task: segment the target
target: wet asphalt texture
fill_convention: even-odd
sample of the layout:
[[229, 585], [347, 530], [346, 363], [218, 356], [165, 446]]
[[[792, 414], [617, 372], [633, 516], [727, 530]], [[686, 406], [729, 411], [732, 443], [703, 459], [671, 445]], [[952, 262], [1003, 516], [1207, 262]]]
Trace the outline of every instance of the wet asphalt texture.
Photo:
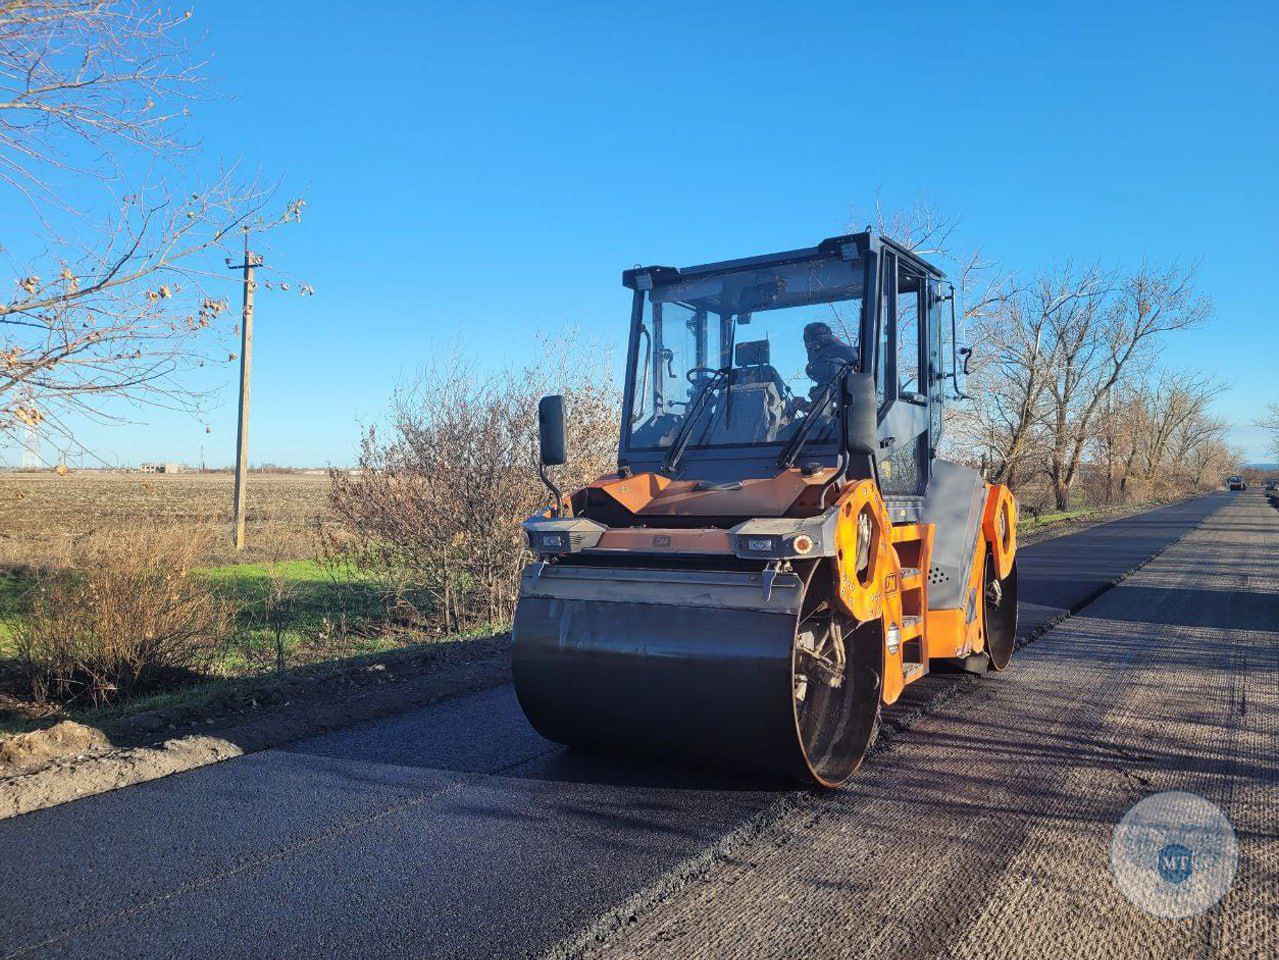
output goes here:
[[[1253, 493], [1203, 497], [1024, 548], [1020, 555], [1023, 634], [1101, 597], [1019, 653], [1010, 672], [996, 678], [930, 677], [912, 687], [902, 711], [945, 699], [871, 758], [848, 789], [820, 797], [785, 793], [715, 774], [569, 751], [540, 738], [526, 724], [509, 685], [0, 823], [0, 957], [513, 957], [542, 955], [749, 821], [800, 795], [758, 838], [744, 842], [754, 860], [724, 859], [699, 883], [658, 897], [630, 928], [593, 949], [620, 956], [957, 955], [985, 955], [977, 923], [999, 932], [1050, 920], [1090, 890], [1039, 857], [1040, 845], [1091, 843], [1153, 784], [1182, 781], [1222, 805], [1240, 832], [1244, 855], [1232, 899], [1247, 933], [1220, 930], [1211, 944], [1262, 943], [1250, 911], [1274, 910], [1274, 757], [1279, 513]], [[1103, 860], [1090, 897], [1117, 911]], [[1113, 591], [1110, 583], [1190, 532], [1173, 548]], [[799, 819], [813, 847], [777, 842]], [[1252, 707], [1246, 722], [1229, 707], [1246, 694]], [[1087, 941], [1091, 907], [1073, 932]], [[1180, 692], [1171, 704], [1159, 694], [1169, 685]], [[1254, 851], [1260, 878], [1246, 880]], [[874, 891], [909, 891], [872, 901]]]

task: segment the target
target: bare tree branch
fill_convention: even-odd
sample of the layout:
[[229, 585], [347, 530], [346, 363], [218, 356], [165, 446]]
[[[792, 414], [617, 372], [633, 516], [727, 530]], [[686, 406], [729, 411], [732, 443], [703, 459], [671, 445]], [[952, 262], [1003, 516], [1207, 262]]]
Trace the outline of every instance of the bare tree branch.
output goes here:
[[157, 155], [171, 155], [192, 149], [182, 136], [181, 121], [201, 88], [199, 74], [204, 63], [193, 61], [181, 31], [191, 12], [174, 13], [134, 0], [6, 0], [0, 3], [0, 181], [18, 189], [35, 204], [66, 204], [49, 177], [60, 172], [105, 179], [120, 175], [123, 151], [141, 150]]
[[[194, 410], [203, 396], [192, 375], [198, 368], [235, 359], [219, 339], [235, 330], [225, 294], [233, 282], [222, 261], [253, 235], [300, 218], [303, 203], [298, 199], [275, 211], [274, 187], [226, 170], [211, 183], [180, 189], [174, 161], [194, 150], [181, 131], [188, 104], [203, 91], [200, 69], [187, 44], [185, 28], [190, 15], [134, 0], [0, 0], [0, 190], [7, 186], [26, 197], [49, 242], [44, 250], [18, 252], [0, 245], [11, 275], [0, 267], [0, 437], [19, 426], [44, 430], [73, 444], [79, 421], [117, 422], [129, 411], [147, 407]], [[71, 222], [74, 230], [55, 230], [53, 222]], [[69, 196], [76, 196], [85, 209], [72, 210]]]

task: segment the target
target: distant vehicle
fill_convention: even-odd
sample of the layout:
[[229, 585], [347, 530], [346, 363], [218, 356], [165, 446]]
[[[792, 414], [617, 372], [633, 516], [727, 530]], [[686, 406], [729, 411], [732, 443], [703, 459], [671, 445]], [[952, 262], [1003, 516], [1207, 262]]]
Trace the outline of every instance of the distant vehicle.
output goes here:
[[1263, 489], [1268, 492], [1275, 492], [1279, 491], [1279, 478], [1271, 478], [1265, 481]]
[[1247, 489], [1246, 481], [1242, 476], [1234, 475], [1227, 478], [1227, 488], [1231, 491], [1243, 491]]

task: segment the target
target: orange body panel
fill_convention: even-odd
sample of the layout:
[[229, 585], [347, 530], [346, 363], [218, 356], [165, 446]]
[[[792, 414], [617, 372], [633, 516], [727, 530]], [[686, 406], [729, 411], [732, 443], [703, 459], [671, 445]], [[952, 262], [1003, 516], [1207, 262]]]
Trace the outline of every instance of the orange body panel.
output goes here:
[[[839, 600], [847, 612], [860, 623], [879, 618], [884, 612], [885, 584], [890, 576], [899, 576], [899, 566], [896, 554], [891, 545], [891, 525], [881, 497], [873, 481], [864, 480], [846, 486], [838, 502], [839, 516], [835, 532], [836, 555], [834, 559]], [[871, 537], [867, 568], [860, 576], [857, 571], [857, 527], [859, 519], [864, 513], [870, 522]]]
[[[926, 572], [932, 543], [931, 525], [892, 525], [879, 490], [871, 479], [848, 486], [839, 501], [840, 514], [836, 529], [836, 565], [839, 602], [859, 623], [880, 619], [883, 642], [881, 669], [881, 698], [884, 703], [895, 702], [907, 684], [927, 674], [927, 650], [925, 642]], [[857, 525], [863, 515], [869, 520], [871, 531], [869, 562], [860, 576], [857, 571]], [[894, 633], [898, 642], [890, 648], [887, 638]]]
[[1017, 504], [1010, 490], [1005, 485], [989, 485], [985, 510], [983, 515], [982, 528], [984, 538], [990, 546], [995, 560], [996, 576], [1002, 579], [1008, 575], [1012, 567], [1016, 552]]
[[927, 583], [926, 573], [930, 560], [934, 526], [927, 524], [901, 524], [892, 528], [891, 538], [898, 565], [898, 581], [894, 584], [896, 623], [898, 630], [898, 644], [894, 651], [887, 645], [887, 626], [885, 641], [885, 665], [881, 698], [886, 705], [897, 700], [905, 686], [927, 675], [929, 654], [926, 638]]
[[740, 488], [699, 490], [695, 481], [673, 481], [655, 473], [642, 473], [625, 478], [610, 474], [588, 485], [606, 493], [633, 514], [646, 517], [679, 516], [715, 516], [782, 517], [806, 489], [826, 485], [835, 472], [832, 467], [807, 476], [799, 469], [786, 470], [774, 477], [740, 480]]

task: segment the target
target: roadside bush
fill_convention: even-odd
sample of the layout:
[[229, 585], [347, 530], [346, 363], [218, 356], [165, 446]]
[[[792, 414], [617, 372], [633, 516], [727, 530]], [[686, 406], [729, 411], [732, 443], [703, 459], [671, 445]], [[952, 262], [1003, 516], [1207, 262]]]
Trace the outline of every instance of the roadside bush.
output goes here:
[[562, 489], [568, 490], [615, 467], [619, 403], [609, 372], [612, 363], [601, 352], [576, 344], [571, 356], [565, 348], [574, 338], [568, 337], [538, 352], [549, 359], [527, 369], [484, 375], [458, 356], [426, 372], [413, 386], [394, 395], [389, 428], [366, 430], [357, 471], [333, 471], [330, 505], [341, 529], [329, 539], [329, 557], [339, 557], [391, 585], [388, 599], [393, 617], [451, 632], [504, 625], [513, 615], [520, 571], [529, 558], [519, 523], [551, 501], [537, 471], [536, 403], [546, 393], [564, 393], [568, 412], [570, 463], [554, 471]]
[[231, 630], [233, 607], [193, 573], [207, 545], [189, 530], [153, 527], [123, 527], [91, 533], [79, 546], [66, 567], [40, 574], [27, 594], [23, 616], [17, 621], [14, 640], [17, 664], [32, 697], [40, 701], [87, 702], [96, 706], [116, 702], [162, 676], [201, 664]]

